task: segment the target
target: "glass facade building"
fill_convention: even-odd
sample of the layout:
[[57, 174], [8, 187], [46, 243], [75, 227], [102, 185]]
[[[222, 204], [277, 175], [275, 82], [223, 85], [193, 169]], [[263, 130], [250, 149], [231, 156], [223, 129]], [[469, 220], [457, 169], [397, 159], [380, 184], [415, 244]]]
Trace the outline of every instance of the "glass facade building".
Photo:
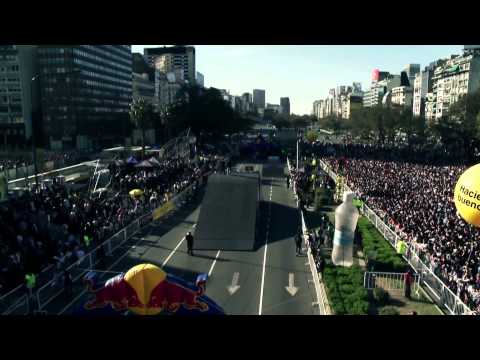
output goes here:
[[38, 50], [38, 60], [41, 89], [43, 124], [47, 141], [52, 149], [85, 148], [111, 146], [124, 143], [124, 139], [127, 135], [129, 110], [132, 99], [132, 54], [130, 45], [77, 45], [75, 46], [40, 46]]
[[155, 66], [158, 71], [165, 73], [174, 72], [179, 69], [183, 70], [185, 80], [192, 84], [196, 84], [196, 73], [195, 52], [195, 48], [192, 46], [170, 46], [172, 47], [144, 48], [144, 54], [150, 63], [151, 66]]
[[[0, 147], [4, 149], [10, 149], [24, 146], [31, 135], [32, 123], [32, 108], [34, 112], [38, 111], [38, 97], [35, 89], [32, 89], [32, 77], [36, 71], [36, 46], [30, 45], [0, 45]], [[32, 94], [34, 98], [32, 103]]]

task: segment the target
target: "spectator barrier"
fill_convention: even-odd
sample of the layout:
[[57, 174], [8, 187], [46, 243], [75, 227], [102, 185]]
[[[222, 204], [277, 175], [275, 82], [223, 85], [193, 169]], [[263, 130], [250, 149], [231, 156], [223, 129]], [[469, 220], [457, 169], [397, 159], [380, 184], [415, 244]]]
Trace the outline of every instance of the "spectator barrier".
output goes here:
[[[38, 173], [39, 181], [40, 180], [46, 177], [54, 177], [60, 175], [65, 175], [65, 173], [72, 173], [80, 168], [85, 166], [92, 165], [92, 166], [97, 163], [97, 159], [93, 161], [90, 161], [63, 168], [50, 171], [42, 173]], [[31, 181], [35, 178], [33, 166], [32, 164], [29, 168], [28, 174], [32, 174], [27, 177], [27, 173], [23, 174], [23, 176], [20, 176], [15, 180], [8, 181], [9, 186], [15, 185], [18, 186], [25, 185], [25, 178]], [[92, 167], [91, 171], [95, 170]]]
[[[403, 291], [405, 288], [405, 273], [376, 272], [365, 271], [364, 276], [364, 287], [370, 290], [376, 288], [381, 288], [387, 291]], [[413, 292], [419, 293], [421, 284], [420, 281], [421, 276], [418, 274], [413, 274], [413, 278], [414, 280], [411, 288]]]
[[[415, 249], [411, 244], [407, 244], [407, 252], [403, 257], [409, 264], [421, 277], [421, 284], [425, 286], [433, 296], [435, 302], [440, 306], [447, 310], [452, 315], [472, 315], [473, 313], [467, 305], [445, 285], [421, 259]], [[401, 239], [395, 231], [389, 226], [372, 210], [365, 204], [362, 205], [361, 211], [392, 246], [396, 249], [397, 242]], [[324, 161], [319, 160], [322, 169], [336, 182], [337, 176]], [[344, 188], [348, 191], [352, 191], [346, 183]]]
[[[301, 219], [302, 227], [302, 231], [307, 249], [308, 266], [309, 266], [313, 278], [312, 282], [313, 282], [317, 299], [317, 302], [312, 305], [318, 305], [321, 309], [320, 314], [331, 315], [331, 311], [323, 284], [320, 279], [316, 266], [315, 261], [312, 255], [310, 246], [307, 235], [308, 229], [305, 222], [304, 215], [301, 209], [299, 209]], [[297, 194], [295, 186], [295, 181], [292, 180], [293, 187], [295, 196], [297, 197], [297, 207], [299, 207]], [[287, 164], [289, 172], [291, 172], [290, 162], [287, 156]]]

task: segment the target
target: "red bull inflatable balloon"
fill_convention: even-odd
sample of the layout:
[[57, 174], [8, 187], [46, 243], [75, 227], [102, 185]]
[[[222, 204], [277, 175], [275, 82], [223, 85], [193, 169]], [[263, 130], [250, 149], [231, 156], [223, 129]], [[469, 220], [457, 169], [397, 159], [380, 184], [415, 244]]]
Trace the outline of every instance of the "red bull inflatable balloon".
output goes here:
[[109, 307], [117, 312], [128, 312], [139, 315], [156, 315], [161, 313], [172, 314], [180, 313], [211, 314], [224, 314], [223, 310], [212, 300], [205, 296], [206, 276], [198, 276], [196, 284], [192, 284], [165, 272], [157, 266], [150, 264], [140, 264], [130, 269], [126, 273], [122, 273], [106, 281], [104, 285], [95, 290], [95, 273], [90, 273], [84, 278], [88, 290], [94, 297], [83, 306], [87, 310], [104, 309]]

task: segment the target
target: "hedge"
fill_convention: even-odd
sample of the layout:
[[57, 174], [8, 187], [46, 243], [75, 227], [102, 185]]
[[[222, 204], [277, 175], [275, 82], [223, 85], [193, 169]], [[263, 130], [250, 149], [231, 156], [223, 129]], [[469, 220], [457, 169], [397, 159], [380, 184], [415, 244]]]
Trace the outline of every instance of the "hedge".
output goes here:
[[389, 302], [390, 296], [388, 292], [381, 288], [375, 288], [373, 291], [373, 297], [377, 303], [378, 303], [381, 305], [385, 305]]
[[329, 189], [323, 188], [317, 188], [315, 192], [315, 209], [318, 211], [321, 207], [331, 205], [333, 202], [333, 191]]
[[400, 315], [399, 311], [393, 306], [386, 306], [382, 308], [381, 308], [379, 312], [379, 315], [385, 315], [389, 316], [394, 315]]
[[376, 271], [391, 272], [404, 272], [408, 269], [408, 265], [405, 261], [388, 242], [365, 217], [361, 217], [358, 222], [358, 229], [362, 237], [363, 250], [369, 264], [373, 265], [373, 269]]
[[353, 266], [349, 268], [341, 267], [336, 267], [331, 264], [327, 264], [325, 268], [323, 279], [325, 284], [328, 298], [332, 308], [336, 315], [367, 315], [369, 306], [367, 290], [363, 286], [363, 272], [361, 268], [357, 266]]

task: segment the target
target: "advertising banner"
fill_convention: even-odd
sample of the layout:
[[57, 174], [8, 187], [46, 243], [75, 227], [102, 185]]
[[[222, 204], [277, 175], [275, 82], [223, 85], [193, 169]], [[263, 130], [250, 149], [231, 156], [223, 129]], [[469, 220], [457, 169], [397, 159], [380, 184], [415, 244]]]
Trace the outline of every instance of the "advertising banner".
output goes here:
[[174, 209], [174, 205], [172, 201], [169, 201], [160, 207], [154, 210], [152, 214], [153, 220], [157, 220], [164, 216], [166, 214]]

